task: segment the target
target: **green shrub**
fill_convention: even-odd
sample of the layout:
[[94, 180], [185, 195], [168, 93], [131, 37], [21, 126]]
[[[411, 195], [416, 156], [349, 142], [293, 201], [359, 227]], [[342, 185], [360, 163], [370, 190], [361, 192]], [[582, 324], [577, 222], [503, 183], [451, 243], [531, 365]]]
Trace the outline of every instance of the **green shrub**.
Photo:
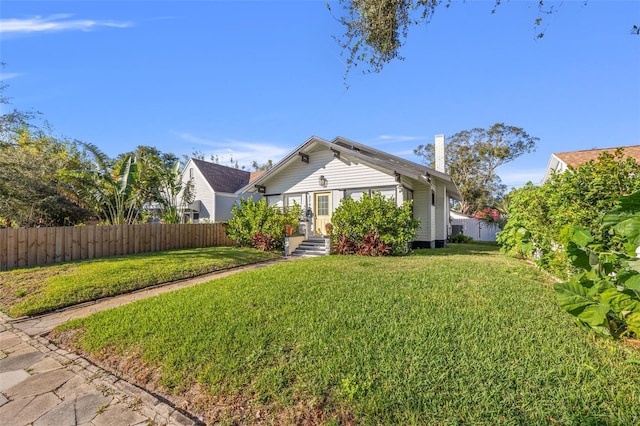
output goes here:
[[532, 259], [541, 267], [560, 277], [568, 277], [576, 271], [567, 255], [567, 247], [571, 239], [573, 226], [585, 227], [593, 237], [595, 242], [603, 246], [603, 250], [620, 249], [622, 242], [620, 236], [610, 232], [602, 224], [602, 217], [613, 208], [618, 198], [640, 190], [640, 165], [631, 157], [624, 158], [624, 151], [620, 149], [613, 154], [605, 152], [595, 161], [591, 161], [582, 165], [576, 169], [570, 168], [563, 173], [555, 174], [541, 186], [536, 186], [530, 183], [525, 186], [510, 193], [510, 204], [509, 217], [503, 231], [498, 234], [497, 239], [502, 251], [510, 255]]
[[473, 238], [460, 233], [461, 234], [452, 235], [448, 237], [448, 242], [451, 243], [468, 243], [474, 240], [473, 239]]
[[361, 200], [354, 200], [349, 197], [342, 200], [332, 217], [333, 229], [330, 235], [339, 254], [381, 255], [388, 254], [405, 254], [409, 252], [409, 242], [415, 237], [419, 222], [413, 218], [411, 201], [405, 201], [401, 207], [396, 206], [396, 200], [384, 198], [379, 191], [370, 196], [365, 193]]
[[286, 225], [296, 227], [302, 214], [302, 208], [296, 204], [283, 210], [269, 206], [265, 198], [256, 201], [251, 198], [247, 198], [234, 205], [231, 211], [233, 218], [227, 222], [227, 235], [243, 246], [251, 246], [266, 251], [279, 250], [284, 249], [284, 238]]
[[578, 324], [601, 335], [617, 337], [625, 335], [640, 337], [640, 263], [638, 250], [640, 245], [640, 191], [620, 199], [617, 207], [603, 219], [603, 225], [610, 228], [611, 233], [621, 237], [625, 251], [607, 250], [593, 238], [588, 229], [576, 226], [572, 230], [571, 240], [568, 245], [567, 251], [572, 264], [579, 272], [571, 277], [569, 281], [555, 284], [559, 304], [565, 310], [575, 316]]

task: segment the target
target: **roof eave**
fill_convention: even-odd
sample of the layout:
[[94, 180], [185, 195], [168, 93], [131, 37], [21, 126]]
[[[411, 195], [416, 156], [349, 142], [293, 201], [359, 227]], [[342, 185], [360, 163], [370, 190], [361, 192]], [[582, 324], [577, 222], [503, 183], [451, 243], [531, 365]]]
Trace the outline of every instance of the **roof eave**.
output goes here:
[[296, 159], [303, 150], [307, 149], [314, 144], [320, 144], [329, 146], [330, 142], [316, 136], [312, 136], [294, 150], [288, 155], [277, 163], [270, 169], [256, 179], [237, 191], [236, 194], [249, 193], [253, 193], [257, 192], [257, 186], [270, 177], [278, 173], [287, 165]]

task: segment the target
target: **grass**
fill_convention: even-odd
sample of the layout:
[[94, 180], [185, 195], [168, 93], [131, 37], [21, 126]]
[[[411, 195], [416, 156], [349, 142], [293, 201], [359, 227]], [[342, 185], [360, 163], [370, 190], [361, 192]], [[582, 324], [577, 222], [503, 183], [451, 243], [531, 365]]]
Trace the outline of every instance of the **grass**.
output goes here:
[[123, 366], [133, 358], [155, 374], [162, 389], [182, 401], [194, 396], [194, 389], [199, 389], [200, 410], [209, 422], [247, 423], [406, 424], [505, 424], [621, 425], [640, 424], [640, 353], [617, 342], [599, 339], [580, 330], [555, 303], [555, 295], [545, 276], [531, 266], [499, 254], [493, 245], [466, 244], [440, 250], [419, 251], [413, 256], [396, 258], [329, 257], [306, 259], [242, 273], [136, 303], [66, 324], [56, 331], [58, 336], [73, 335], [69, 342], [93, 356]]
[[0, 272], [0, 309], [14, 317], [44, 313], [68, 306], [109, 296], [117, 295], [158, 284], [196, 276], [215, 271], [276, 258], [276, 255], [255, 250], [230, 247], [211, 247], [207, 248], [186, 249], [80, 261], [37, 267], [26, 268]]

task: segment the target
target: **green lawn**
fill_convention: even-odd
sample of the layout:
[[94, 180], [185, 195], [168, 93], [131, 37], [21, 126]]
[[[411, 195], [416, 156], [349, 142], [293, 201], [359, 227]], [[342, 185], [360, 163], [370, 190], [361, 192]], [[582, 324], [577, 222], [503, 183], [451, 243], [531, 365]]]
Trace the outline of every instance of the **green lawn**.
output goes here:
[[234, 423], [388, 424], [485, 425], [547, 424], [580, 425], [591, 424], [624, 425], [640, 424], [640, 352], [618, 342], [597, 339], [574, 326], [571, 318], [556, 306], [554, 293], [546, 277], [530, 265], [498, 254], [496, 246], [471, 244], [440, 250], [425, 250], [408, 257], [367, 258], [335, 256], [300, 260], [242, 273], [136, 303], [64, 325], [57, 332], [57, 336], [97, 359], [126, 370], [140, 382], [173, 395], [177, 401], [191, 400], [190, 408], [211, 422]]
[[72, 262], [0, 272], [0, 310], [14, 317], [39, 314], [72, 305], [105, 297], [124, 293], [158, 284], [196, 276], [223, 269], [276, 258], [276, 255], [255, 250], [230, 247], [211, 247], [207, 248], [185, 249]]

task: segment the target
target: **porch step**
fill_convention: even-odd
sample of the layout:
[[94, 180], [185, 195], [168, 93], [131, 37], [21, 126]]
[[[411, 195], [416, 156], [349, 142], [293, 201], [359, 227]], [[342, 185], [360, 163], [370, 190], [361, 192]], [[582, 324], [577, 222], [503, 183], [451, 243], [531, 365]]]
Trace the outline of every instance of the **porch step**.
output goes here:
[[327, 254], [327, 249], [328, 239], [320, 237], [311, 238], [302, 242], [296, 249], [292, 254], [292, 256], [307, 257], [312, 257], [323, 256]]

